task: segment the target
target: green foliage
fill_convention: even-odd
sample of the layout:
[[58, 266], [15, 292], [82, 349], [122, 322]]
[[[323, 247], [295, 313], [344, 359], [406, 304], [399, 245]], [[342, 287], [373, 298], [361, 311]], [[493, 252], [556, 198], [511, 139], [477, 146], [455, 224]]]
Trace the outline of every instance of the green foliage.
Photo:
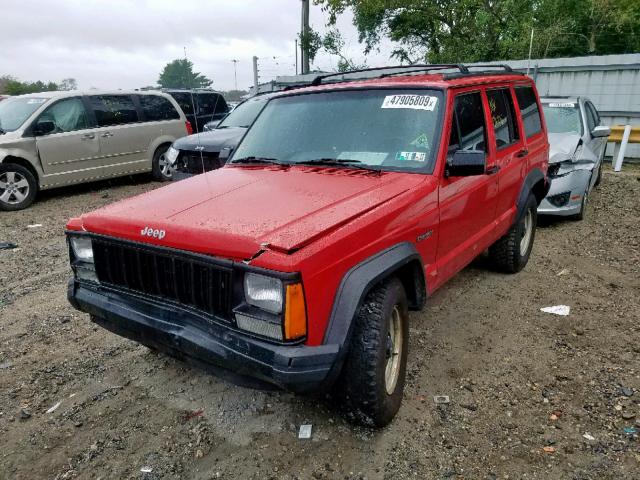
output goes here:
[[187, 59], [176, 59], [166, 65], [160, 75], [157, 83], [164, 88], [180, 88], [184, 89], [203, 88], [209, 87], [214, 82], [200, 73], [193, 71], [193, 63]]
[[0, 79], [0, 94], [17, 95], [47, 91], [55, 91], [60, 89], [60, 86], [54, 82], [46, 82], [41, 81], [31, 82], [22, 82], [11, 76], [2, 76]]
[[322, 38], [318, 32], [314, 31], [310, 26], [306, 32], [299, 32], [299, 39], [301, 48], [307, 52], [310, 64], [314, 60], [318, 52], [322, 46]]
[[534, 28], [533, 58], [638, 52], [640, 48], [640, 0], [314, 0], [329, 13], [330, 24], [335, 24], [337, 17], [350, 7], [354, 12], [354, 22], [367, 52], [376, 47], [383, 36], [400, 44], [392, 55], [403, 62], [468, 62], [527, 58], [531, 28]]

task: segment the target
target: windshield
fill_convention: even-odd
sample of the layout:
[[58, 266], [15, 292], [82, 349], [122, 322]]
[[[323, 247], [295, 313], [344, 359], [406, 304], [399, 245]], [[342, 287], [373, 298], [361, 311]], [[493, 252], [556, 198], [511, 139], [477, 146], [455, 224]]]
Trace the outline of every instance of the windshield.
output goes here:
[[565, 103], [549, 103], [543, 104], [543, 109], [547, 126], [548, 133], [576, 133], [582, 136], [582, 125], [579, 107], [576, 103], [567, 102]]
[[401, 90], [373, 89], [328, 92], [287, 96], [272, 99], [265, 107], [235, 152], [232, 161], [250, 158], [272, 159], [282, 163], [301, 163], [319, 161], [347, 166], [367, 166], [385, 170], [427, 170], [431, 168], [436, 153], [442, 101], [442, 92], [434, 90]]
[[24, 122], [43, 104], [50, 99], [46, 98], [21, 97], [7, 99], [0, 103], [0, 130], [7, 132], [14, 131], [21, 127]]
[[265, 97], [248, 100], [239, 105], [221, 121], [217, 128], [238, 127], [249, 127], [258, 115], [268, 100], [269, 99]]

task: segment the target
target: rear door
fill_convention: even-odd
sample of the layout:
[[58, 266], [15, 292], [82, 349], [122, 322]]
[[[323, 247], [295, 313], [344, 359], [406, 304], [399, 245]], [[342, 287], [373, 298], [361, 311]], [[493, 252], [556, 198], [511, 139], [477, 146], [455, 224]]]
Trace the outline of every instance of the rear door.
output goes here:
[[99, 164], [100, 149], [99, 140], [81, 97], [77, 96], [59, 100], [46, 108], [34, 122], [33, 126], [42, 121], [53, 122], [55, 130], [49, 134], [36, 137], [36, 145], [45, 175], [52, 175], [63, 174], [94, 167]]
[[[440, 174], [439, 199], [440, 213], [440, 224], [437, 257], [439, 284], [444, 282], [467, 264], [487, 247], [494, 227], [497, 194], [498, 190], [497, 175], [489, 174], [464, 177], [446, 177], [443, 170]], [[457, 150], [480, 150], [487, 153], [487, 169], [494, 169], [495, 161], [487, 147], [489, 138], [487, 124], [489, 119], [487, 111], [486, 100], [481, 89], [477, 89], [457, 93], [454, 99], [452, 112], [447, 120], [451, 125], [447, 152], [449, 157]]]
[[526, 155], [524, 159], [523, 170], [523, 177], [527, 175], [530, 171], [536, 168], [546, 174], [548, 163], [549, 146], [546, 129], [540, 113], [541, 109], [535, 87], [531, 84], [524, 85], [515, 85], [514, 90], [518, 106], [517, 110], [521, 127], [521, 131], [524, 132]]
[[490, 110], [493, 135], [489, 149], [494, 153], [496, 160], [496, 168], [498, 172], [498, 180], [499, 194], [497, 199], [496, 216], [498, 224], [510, 224], [512, 213], [521, 185], [526, 163], [527, 152], [521, 134], [512, 89], [508, 86], [494, 88], [488, 88], [486, 93]]
[[110, 168], [111, 173], [121, 173], [134, 172], [146, 168], [144, 164], [148, 163], [147, 154], [148, 144], [144, 136], [140, 134], [141, 120], [131, 95], [92, 95], [87, 98], [97, 125], [96, 133], [100, 142], [100, 152], [102, 165]]

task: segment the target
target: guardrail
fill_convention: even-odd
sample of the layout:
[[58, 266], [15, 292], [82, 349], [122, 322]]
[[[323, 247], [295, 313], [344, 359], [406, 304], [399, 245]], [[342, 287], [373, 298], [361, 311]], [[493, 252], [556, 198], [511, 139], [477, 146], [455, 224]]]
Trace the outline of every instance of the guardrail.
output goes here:
[[614, 142], [614, 150], [612, 158], [612, 165], [615, 172], [619, 172], [621, 170], [628, 142], [629, 143], [640, 143], [640, 127], [628, 125], [611, 126], [611, 133], [608, 138], [608, 142]]

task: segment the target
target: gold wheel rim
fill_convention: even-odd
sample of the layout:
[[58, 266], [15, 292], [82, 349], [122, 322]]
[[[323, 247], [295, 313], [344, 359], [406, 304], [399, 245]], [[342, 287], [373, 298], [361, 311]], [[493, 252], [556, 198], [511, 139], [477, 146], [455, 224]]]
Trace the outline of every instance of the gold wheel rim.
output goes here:
[[386, 339], [387, 343], [386, 348], [385, 383], [386, 392], [390, 395], [394, 393], [399, 378], [400, 372], [401, 355], [403, 346], [402, 316], [398, 305], [395, 305], [392, 312]]

